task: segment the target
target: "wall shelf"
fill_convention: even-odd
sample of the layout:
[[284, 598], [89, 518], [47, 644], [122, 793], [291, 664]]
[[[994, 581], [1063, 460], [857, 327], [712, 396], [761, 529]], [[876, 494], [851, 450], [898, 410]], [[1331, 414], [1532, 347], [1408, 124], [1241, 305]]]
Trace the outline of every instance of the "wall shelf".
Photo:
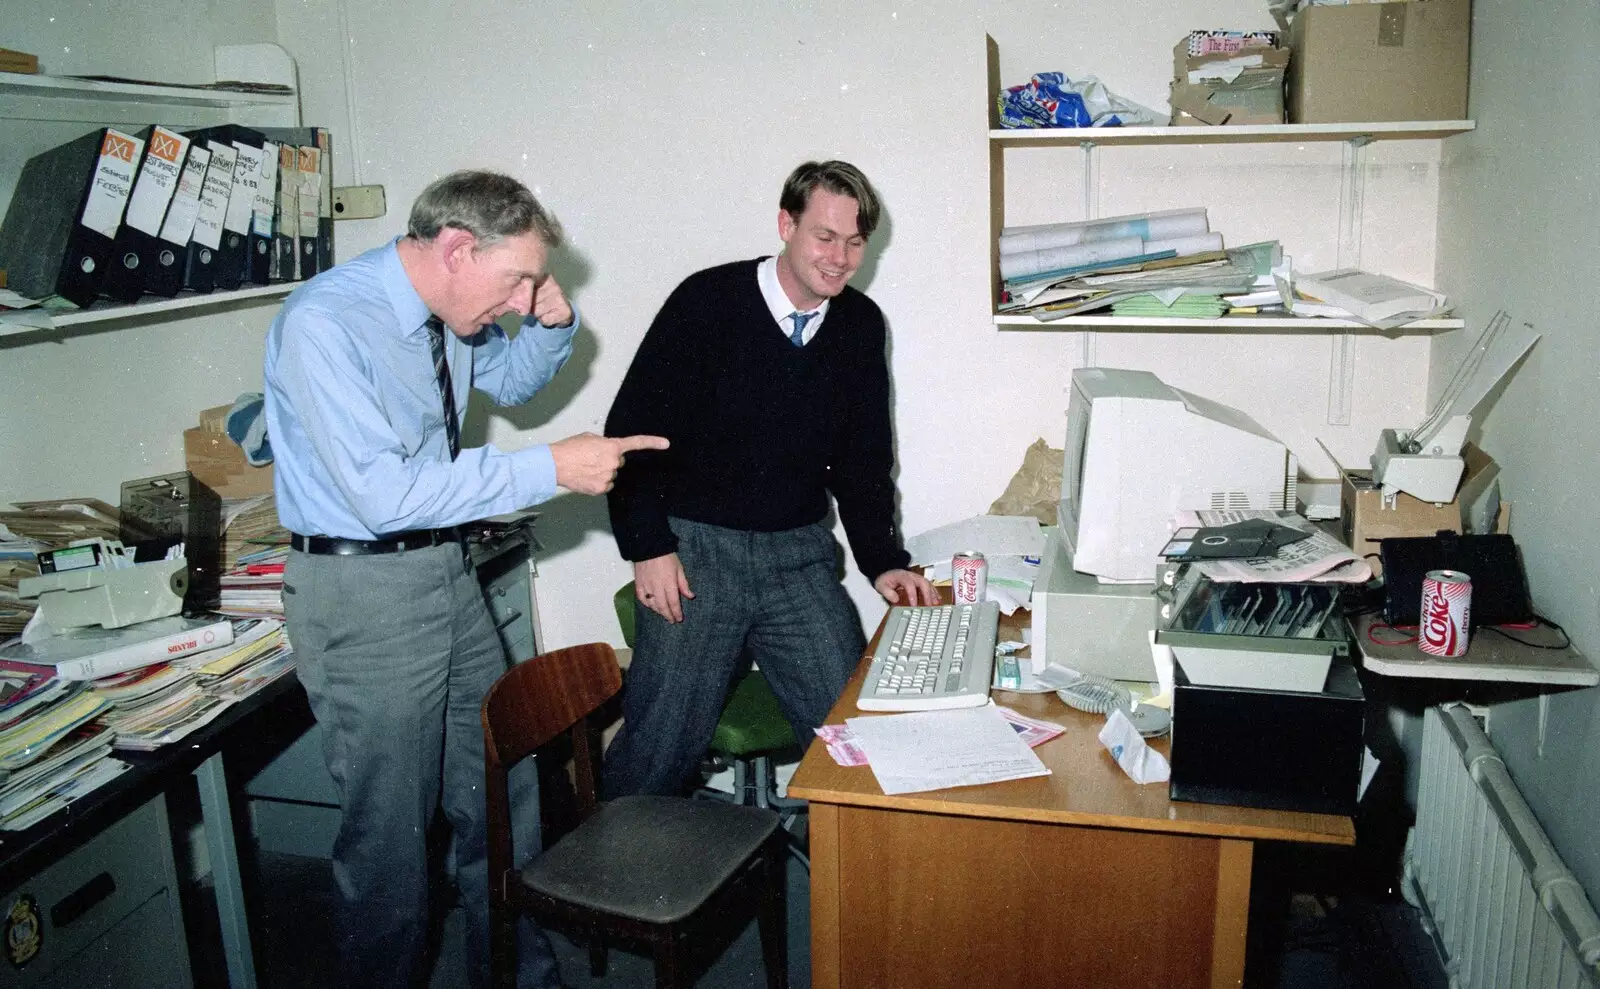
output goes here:
[[246, 118], [265, 124], [293, 124], [298, 118], [298, 93], [267, 93], [210, 88], [107, 81], [40, 75], [6, 74], [0, 77], [0, 118], [42, 121], [145, 125], [155, 120], [172, 127], [205, 126]]
[[[185, 310], [201, 310], [249, 300], [271, 301], [287, 295], [303, 283], [298, 281], [266, 286], [254, 286], [237, 290], [203, 294], [185, 293], [173, 298], [146, 296], [134, 304], [118, 304], [103, 300], [89, 309], [49, 313], [36, 309], [0, 311], [0, 336], [47, 332], [52, 329], [96, 323], [123, 321], [156, 314], [180, 314]], [[35, 325], [29, 317], [36, 319], [41, 316], [48, 318], [48, 325]]]
[[[998, 329], [1079, 332], [1081, 366], [1095, 366], [1097, 331], [1183, 330], [1200, 332], [1297, 331], [1328, 334], [1334, 343], [1329, 367], [1328, 424], [1349, 424], [1355, 389], [1354, 335], [1379, 332], [1354, 321], [1322, 318], [1236, 316], [1208, 319], [1113, 316], [1107, 312], [1083, 314], [1044, 322], [1027, 315], [998, 313], [1002, 289], [999, 242], [1006, 215], [1005, 174], [1007, 152], [1034, 147], [1078, 150], [1084, 181], [1084, 203], [1079, 219], [1098, 218], [1099, 152], [1111, 146], [1177, 146], [1324, 142], [1342, 145], [1341, 186], [1338, 203], [1339, 236], [1335, 268], [1361, 268], [1361, 208], [1366, 180], [1366, 149], [1372, 142], [1391, 140], [1439, 140], [1475, 130], [1473, 120], [1363, 122], [1267, 125], [1001, 129], [995, 100], [1002, 87], [998, 48], [992, 37], [986, 36], [989, 186], [989, 288], [991, 317]], [[1398, 334], [1462, 329], [1463, 320], [1447, 318], [1418, 321], [1387, 332]]]
[[1415, 140], [1438, 139], [1475, 130], [1475, 122], [1470, 120], [1420, 121], [1218, 126], [997, 129], [989, 130], [990, 141], [1017, 147], [1038, 146], [1077, 146], [1086, 142], [1101, 146], [1134, 145], [1247, 143], [1284, 143], [1365, 140]]
[[1219, 329], [1324, 332], [1330, 330], [1349, 330], [1379, 333], [1408, 333], [1420, 331], [1443, 331], [1463, 328], [1465, 321], [1455, 318], [1437, 318], [1415, 321], [1387, 331], [1376, 329], [1355, 321], [1320, 317], [1230, 316], [1211, 319], [1194, 319], [1163, 317], [1140, 317], [1088, 314], [1071, 316], [1051, 321], [1040, 321], [1029, 315], [996, 314], [994, 324], [1001, 329], [1046, 331], [1078, 328], [1137, 329], [1181, 329], [1205, 332]]

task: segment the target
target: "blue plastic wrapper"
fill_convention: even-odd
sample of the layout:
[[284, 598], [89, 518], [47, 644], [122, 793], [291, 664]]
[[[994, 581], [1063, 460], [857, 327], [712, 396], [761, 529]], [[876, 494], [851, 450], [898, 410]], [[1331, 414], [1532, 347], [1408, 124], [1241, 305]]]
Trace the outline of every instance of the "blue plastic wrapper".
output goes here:
[[997, 104], [1001, 128], [1071, 128], [1121, 125], [1121, 119], [1114, 115], [1095, 121], [1082, 95], [1073, 89], [1071, 81], [1061, 72], [1044, 72], [1033, 75], [1028, 84], [1007, 88], [998, 94]]

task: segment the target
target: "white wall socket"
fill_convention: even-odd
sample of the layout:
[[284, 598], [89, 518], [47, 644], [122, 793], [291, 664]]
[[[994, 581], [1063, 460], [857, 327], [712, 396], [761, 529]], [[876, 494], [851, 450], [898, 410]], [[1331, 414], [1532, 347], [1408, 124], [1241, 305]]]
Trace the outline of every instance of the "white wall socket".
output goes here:
[[334, 220], [355, 219], [369, 219], [381, 217], [386, 213], [386, 201], [384, 187], [380, 185], [364, 185], [358, 186], [335, 187], [333, 191], [333, 216]]

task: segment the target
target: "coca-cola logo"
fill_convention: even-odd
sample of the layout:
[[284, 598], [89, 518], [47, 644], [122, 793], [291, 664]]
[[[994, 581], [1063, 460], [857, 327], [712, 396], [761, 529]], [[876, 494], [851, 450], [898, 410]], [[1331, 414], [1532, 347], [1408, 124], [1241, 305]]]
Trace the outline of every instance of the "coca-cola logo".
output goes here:
[[964, 568], [960, 571], [959, 590], [962, 595], [969, 598], [976, 593], [977, 577], [976, 568], [969, 566]]
[[1434, 584], [1427, 593], [1422, 628], [1423, 642], [1443, 655], [1456, 655], [1460, 631], [1451, 615], [1449, 602], [1440, 585]]

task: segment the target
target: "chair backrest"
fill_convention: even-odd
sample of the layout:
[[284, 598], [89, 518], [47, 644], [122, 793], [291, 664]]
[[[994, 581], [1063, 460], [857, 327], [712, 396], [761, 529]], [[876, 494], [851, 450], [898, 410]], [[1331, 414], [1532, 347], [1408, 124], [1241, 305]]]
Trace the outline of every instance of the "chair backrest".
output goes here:
[[487, 848], [491, 902], [504, 903], [513, 880], [513, 843], [509, 789], [509, 769], [570, 728], [572, 734], [575, 791], [580, 821], [595, 808], [598, 788], [599, 752], [598, 733], [590, 730], [590, 716], [621, 690], [621, 676], [614, 650], [609, 644], [596, 643], [571, 647], [539, 655], [510, 669], [489, 689], [481, 708], [485, 753], [485, 795], [488, 825]]
[[631, 581], [624, 585], [614, 594], [613, 603], [625, 644], [631, 649], [635, 644], [636, 618], [636, 583]]
[[593, 713], [621, 689], [621, 677], [615, 652], [608, 643], [591, 643], [549, 652], [514, 666], [491, 687], [482, 705], [482, 721], [485, 734], [486, 758], [490, 765], [507, 769]]

